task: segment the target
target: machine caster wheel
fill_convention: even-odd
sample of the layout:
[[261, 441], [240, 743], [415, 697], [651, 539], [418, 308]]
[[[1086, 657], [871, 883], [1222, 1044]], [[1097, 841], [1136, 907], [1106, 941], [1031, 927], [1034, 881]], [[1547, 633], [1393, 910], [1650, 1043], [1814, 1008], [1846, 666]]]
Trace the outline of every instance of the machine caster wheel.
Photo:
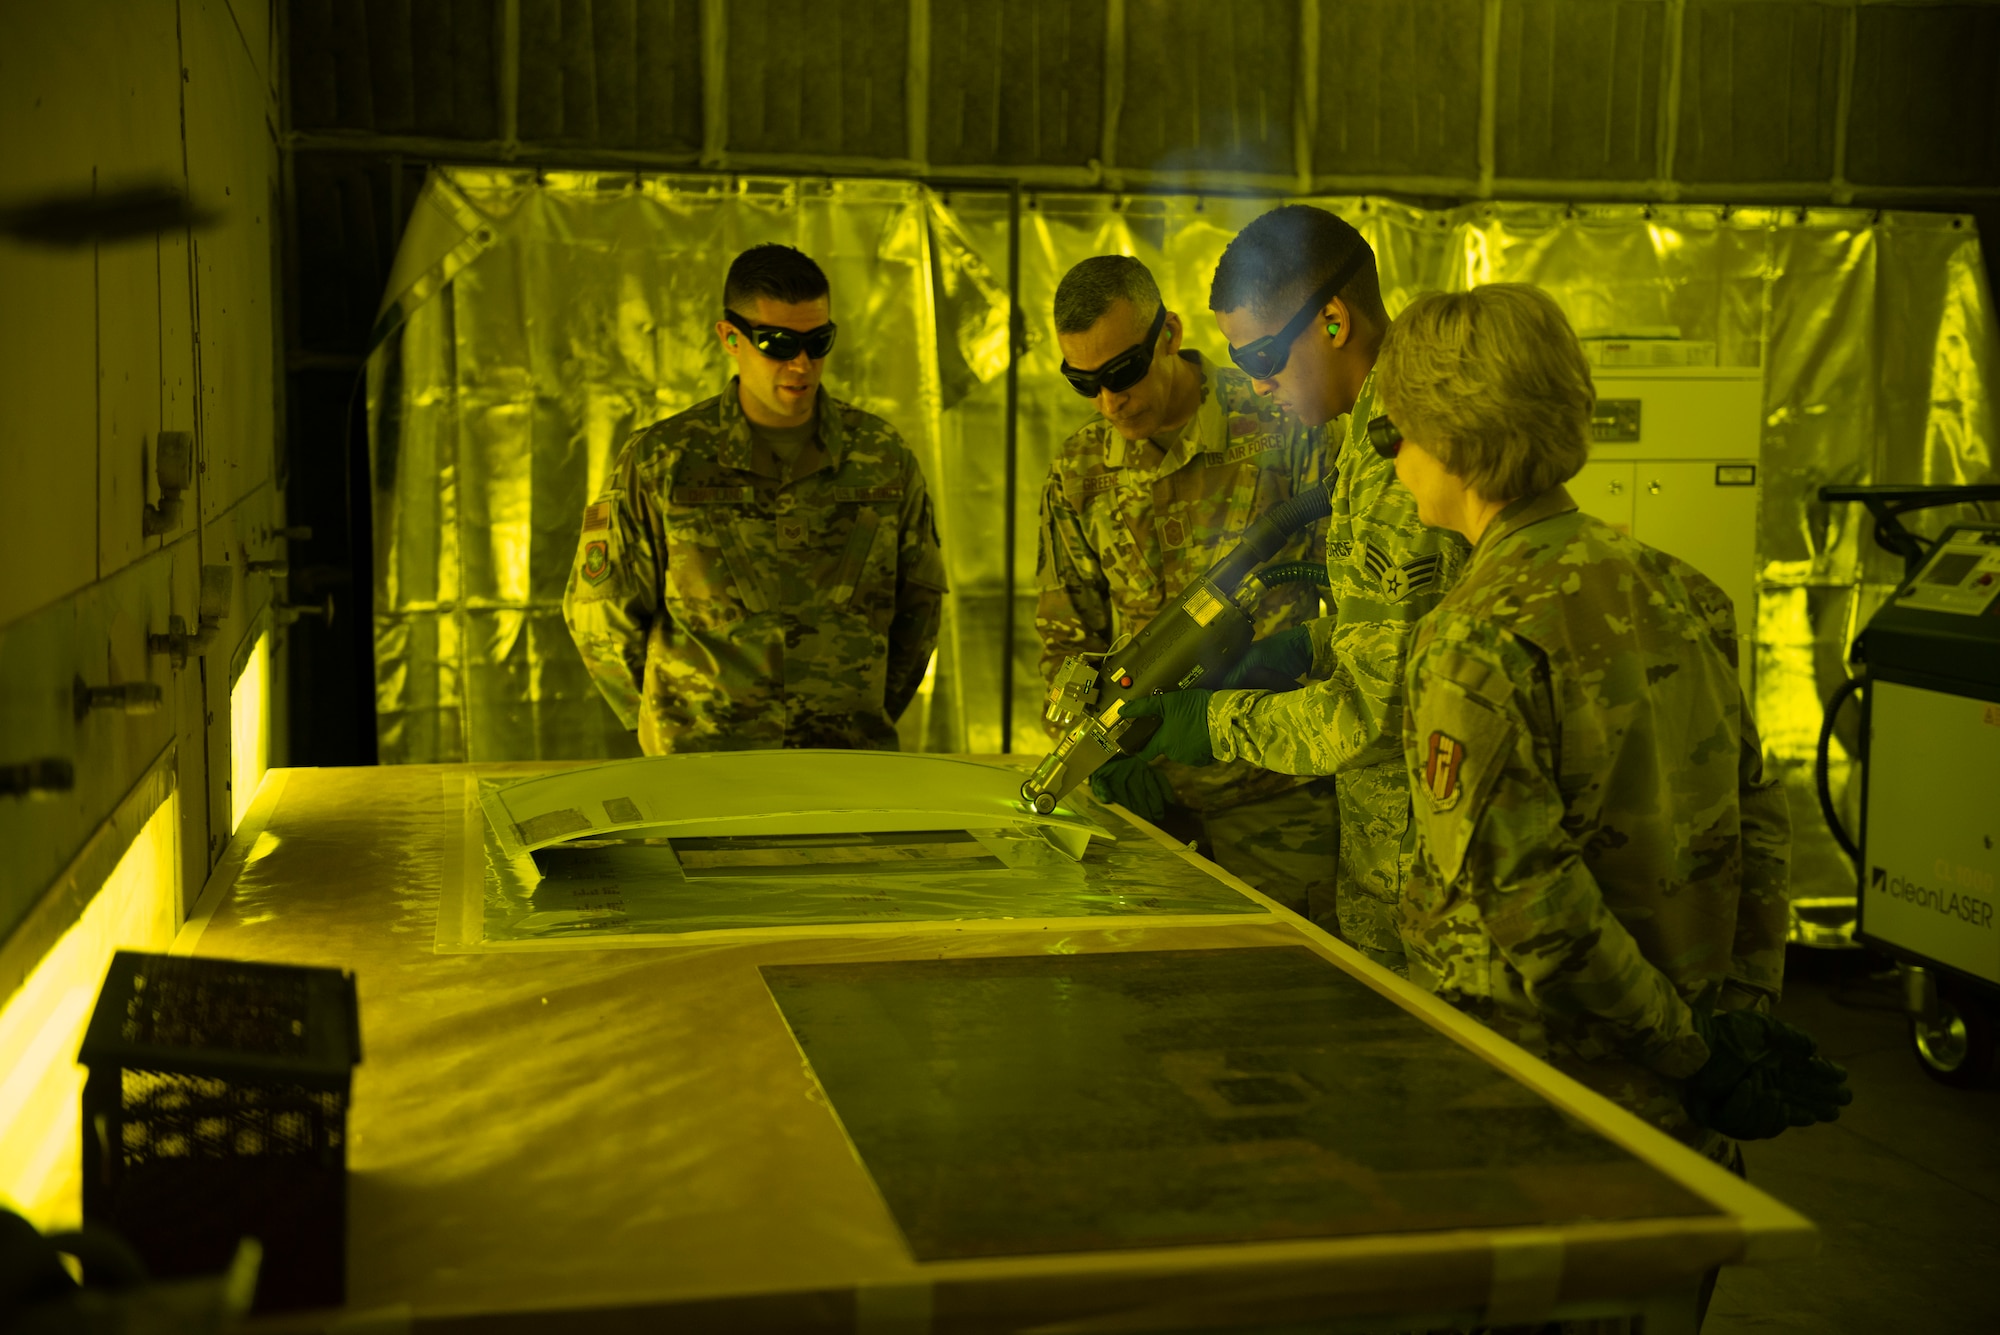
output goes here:
[[1981, 1002], [1950, 989], [1940, 989], [1934, 1024], [1915, 1017], [1910, 1022], [1912, 1048], [1923, 1071], [1934, 1079], [1953, 1088], [1970, 1089], [1984, 1086], [1994, 1070], [1996, 1039], [1994, 1016]]

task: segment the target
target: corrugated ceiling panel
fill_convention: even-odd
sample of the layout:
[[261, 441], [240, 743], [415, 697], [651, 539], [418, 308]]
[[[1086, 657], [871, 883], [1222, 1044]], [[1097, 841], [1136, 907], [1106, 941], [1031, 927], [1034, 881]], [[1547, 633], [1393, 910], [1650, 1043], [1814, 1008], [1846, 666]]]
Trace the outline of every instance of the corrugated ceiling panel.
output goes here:
[[292, 0], [289, 29], [292, 124], [302, 130], [347, 129], [474, 139], [494, 138], [499, 134], [497, 88], [498, 0]]
[[1499, 176], [1530, 179], [1645, 180], [1657, 174], [1659, 107], [1666, 6], [1658, 0], [1505, 0], [1501, 12], [1497, 98], [1496, 171]]
[[1839, 90], [1842, 12], [1817, 3], [1747, 3], [1706, 0], [1688, 7], [1683, 42], [1683, 68], [1675, 169], [1677, 179], [1702, 182], [1757, 182], [1827, 180], [1832, 176]]
[[815, 0], [804, 4], [765, 0], [730, 0], [728, 7], [728, 148], [741, 152], [901, 158], [907, 156], [908, 11], [905, 0]]
[[570, 142], [598, 147], [682, 151], [699, 149], [702, 139], [702, 90], [699, 0], [520, 0], [521, 62], [517, 119], [519, 137], [531, 142]]
[[1085, 165], [1101, 153], [1105, 0], [998, 0], [997, 4], [944, 0], [931, 6], [929, 157], [935, 164]]
[[1289, 174], [1295, 171], [1293, 105], [1297, 90], [1299, 10], [1296, 0], [1234, 0], [1228, 4], [1191, 4], [1183, 0], [1131, 0], [1127, 3], [1124, 96], [1118, 123], [1116, 157], [1118, 167], [1154, 170], [1213, 170]]
[[1477, 176], [1483, 0], [1347, 0], [1321, 8], [1318, 68], [1318, 114], [1314, 145], [1314, 171], [1322, 174]]
[[2000, 9], [1987, 5], [1868, 6], [1858, 13], [1855, 78], [1848, 131], [1846, 176], [1856, 183], [1923, 186], [2000, 185]]

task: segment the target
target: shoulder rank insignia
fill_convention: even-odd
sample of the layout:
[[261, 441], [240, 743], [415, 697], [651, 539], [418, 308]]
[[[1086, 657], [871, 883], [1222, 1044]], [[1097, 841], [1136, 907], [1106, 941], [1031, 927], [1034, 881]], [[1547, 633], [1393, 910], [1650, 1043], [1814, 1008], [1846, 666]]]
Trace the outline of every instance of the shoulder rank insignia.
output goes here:
[[581, 566], [581, 573], [587, 582], [594, 585], [602, 582], [608, 575], [610, 567], [607, 542], [603, 540], [592, 540], [585, 544]]
[[1430, 587], [1437, 582], [1443, 557], [1441, 553], [1432, 553], [1398, 564], [1371, 541], [1364, 546], [1363, 562], [1369, 572], [1379, 579], [1386, 602], [1399, 602], [1411, 594]]
[[1460, 775], [1465, 753], [1464, 745], [1439, 729], [1429, 734], [1425, 763], [1425, 788], [1434, 810], [1445, 811], [1455, 806], [1462, 793]]

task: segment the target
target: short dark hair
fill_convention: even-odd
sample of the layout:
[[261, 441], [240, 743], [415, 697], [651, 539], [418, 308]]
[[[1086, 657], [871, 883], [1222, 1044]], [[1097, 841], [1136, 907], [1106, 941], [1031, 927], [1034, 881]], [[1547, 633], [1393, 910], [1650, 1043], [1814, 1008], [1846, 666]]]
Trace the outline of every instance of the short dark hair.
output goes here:
[[1102, 255], [1081, 260], [1066, 273], [1054, 294], [1053, 311], [1058, 334], [1083, 334], [1103, 318], [1115, 301], [1122, 298], [1131, 302], [1141, 322], [1149, 321], [1163, 302], [1156, 281], [1146, 266], [1136, 258], [1120, 255]]
[[1288, 319], [1339, 269], [1361, 252], [1359, 266], [1337, 293], [1347, 304], [1381, 324], [1387, 324], [1374, 254], [1367, 241], [1350, 223], [1325, 210], [1302, 203], [1275, 208], [1252, 221], [1225, 248], [1211, 283], [1210, 310], [1224, 313], [1247, 307], [1260, 320]]
[[829, 281], [816, 262], [795, 248], [777, 242], [754, 246], [738, 255], [729, 267], [724, 289], [724, 307], [748, 315], [742, 308], [754, 298], [763, 297], [787, 304], [809, 301], [829, 294]]

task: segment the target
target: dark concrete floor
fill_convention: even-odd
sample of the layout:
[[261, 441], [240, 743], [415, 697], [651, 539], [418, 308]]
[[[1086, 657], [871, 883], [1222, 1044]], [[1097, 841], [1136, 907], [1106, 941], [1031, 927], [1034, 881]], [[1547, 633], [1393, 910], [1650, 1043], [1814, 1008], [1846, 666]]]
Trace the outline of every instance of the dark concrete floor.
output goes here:
[[1793, 954], [1779, 1014], [1817, 1037], [1825, 1054], [1847, 1066], [1855, 1099], [1838, 1122], [1745, 1145], [1750, 1181], [1819, 1224], [1822, 1248], [1812, 1261], [1724, 1270], [1703, 1335], [1775, 1331], [1912, 1333], [2000, 1331], [2000, 1086], [1966, 1092], [1941, 1085], [1922, 1073], [1911, 1050], [1895, 980], [1858, 951], [1838, 957]]

